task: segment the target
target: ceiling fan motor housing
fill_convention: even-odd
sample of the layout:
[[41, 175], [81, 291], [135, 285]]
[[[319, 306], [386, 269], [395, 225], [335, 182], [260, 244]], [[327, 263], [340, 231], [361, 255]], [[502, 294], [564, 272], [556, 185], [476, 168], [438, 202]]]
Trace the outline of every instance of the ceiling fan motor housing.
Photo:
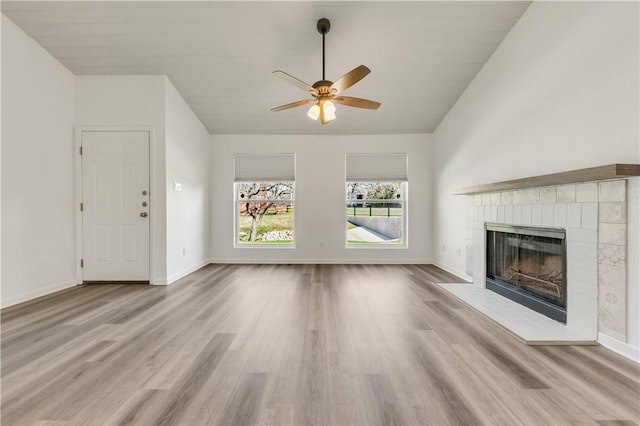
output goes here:
[[312, 87], [317, 90], [320, 95], [326, 94], [330, 94], [330, 86], [334, 83], [331, 81], [325, 80], [321, 80], [314, 83]]
[[330, 28], [330, 21], [326, 18], [322, 18], [318, 20], [317, 25], [317, 29], [320, 34], [326, 34], [329, 32]]

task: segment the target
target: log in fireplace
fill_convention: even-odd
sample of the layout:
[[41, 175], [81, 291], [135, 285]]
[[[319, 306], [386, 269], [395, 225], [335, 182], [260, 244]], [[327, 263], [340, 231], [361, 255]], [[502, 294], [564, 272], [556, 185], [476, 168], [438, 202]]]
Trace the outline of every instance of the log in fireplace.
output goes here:
[[567, 291], [566, 268], [566, 245], [565, 230], [556, 228], [537, 228], [498, 224], [486, 224], [486, 242], [487, 288], [560, 322], [566, 323]]

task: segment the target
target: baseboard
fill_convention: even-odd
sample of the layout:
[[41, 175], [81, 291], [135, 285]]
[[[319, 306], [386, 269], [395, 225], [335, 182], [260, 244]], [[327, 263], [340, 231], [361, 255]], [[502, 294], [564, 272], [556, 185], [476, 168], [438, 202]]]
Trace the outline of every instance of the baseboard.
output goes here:
[[292, 259], [288, 258], [284, 259], [266, 259], [262, 258], [258, 259], [246, 258], [227, 258], [223, 259], [211, 259], [208, 263], [217, 264], [431, 264], [431, 261], [423, 259]]
[[635, 362], [640, 364], [640, 348], [618, 340], [606, 335], [602, 333], [598, 333], [598, 343], [607, 348]]
[[174, 282], [212, 262], [207, 260], [203, 260], [193, 266], [187, 268], [181, 271], [168, 276], [166, 280], [154, 281], [152, 285], [169, 285]]
[[2, 297], [0, 304], [0, 308], [4, 308], [25, 302], [60, 291], [77, 285], [76, 278], [68, 280], [52, 285], [37, 289], [8, 298]]
[[441, 263], [441, 262], [437, 261], [433, 261], [433, 264], [438, 267], [450, 273], [459, 277], [460, 278], [469, 282], [473, 282], [473, 277], [472, 277], [465, 273], [455, 268], [450, 267]]

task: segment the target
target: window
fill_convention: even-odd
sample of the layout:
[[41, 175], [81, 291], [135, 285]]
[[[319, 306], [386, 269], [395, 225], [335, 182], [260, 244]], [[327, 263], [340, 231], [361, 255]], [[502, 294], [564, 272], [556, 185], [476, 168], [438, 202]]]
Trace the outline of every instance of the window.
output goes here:
[[294, 154], [263, 154], [259, 155], [245, 154], [236, 154], [235, 159], [235, 181], [234, 186], [236, 219], [235, 246], [293, 246], [295, 239], [294, 229], [295, 159]]
[[294, 182], [261, 182], [246, 182], [236, 183], [237, 205], [237, 220], [238, 228], [237, 243], [262, 244], [294, 243]]
[[407, 158], [406, 154], [347, 154], [346, 162], [346, 246], [350, 248], [363, 247], [394, 247], [407, 248], [406, 229], [406, 224]]
[[346, 200], [347, 235], [346, 240], [348, 246], [359, 245], [370, 245], [375, 244], [405, 246], [404, 235], [405, 199], [404, 195], [406, 182], [347, 182], [346, 189], [347, 193]]

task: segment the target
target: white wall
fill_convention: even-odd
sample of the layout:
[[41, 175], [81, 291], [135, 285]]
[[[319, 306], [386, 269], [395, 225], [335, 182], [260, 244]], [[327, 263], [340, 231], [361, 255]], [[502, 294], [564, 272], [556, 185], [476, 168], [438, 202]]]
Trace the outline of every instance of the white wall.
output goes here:
[[464, 271], [464, 259], [452, 255], [453, 250], [442, 251], [442, 246], [464, 248], [465, 201], [463, 196], [452, 196], [456, 188], [484, 183], [613, 163], [640, 163], [639, 137], [638, 64], [638, 3], [582, 2], [535, 2], [528, 9], [435, 131], [434, 185], [436, 197], [434, 218], [435, 256], [441, 264]]
[[[211, 173], [212, 185], [211, 212], [211, 247], [212, 261], [217, 262], [363, 263], [372, 262], [409, 263], [425, 263], [431, 261], [431, 135], [420, 134], [416, 135], [327, 136], [229, 135], [212, 135]], [[409, 158], [408, 231], [408, 249], [345, 249], [345, 153], [406, 152]], [[233, 161], [235, 153], [296, 153], [296, 190], [295, 221], [296, 249], [234, 248]]]
[[[434, 156], [434, 255], [437, 262], [453, 270], [464, 271], [464, 257], [456, 257], [450, 247], [465, 247], [465, 197], [451, 195], [456, 188], [485, 183], [614, 163], [640, 163], [639, 51], [639, 4], [635, 2], [533, 2], [436, 130]], [[628, 322], [638, 322], [637, 311]], [[639, 294], [636, 288], [630, 288], [630, 294]], [[640, 256], [636, 251], [628, 256]]]
[[2, 72], [2, 227], [2, 307], [28, 300], [75, 284], [75, 261], [74, 182], [74, 148], [73, 137], [75, 84], [73, 74], [2, 14], [1, 30]]
[[152, 274], [150, 279], [151, 283], [166, 284], [167, 271], [166, 196], [165, 126], [165, 76], [76, 76], [76, 126], [100, 129], [134, 127], [152, 129], [151, 142], [152, 149], [151, 168], [152, 182], [150, 192], [151, 209], [150, 213], [152, 242], [151, 263]]
[[[166, 142], [167, 234], [167, 279], [169, 283], [178, 279], [209, 262], [209, 241], [210, 151], [211, 142], [209, 133], [170, 81], [166, 79], [165, 97], [166, 101], [166, 125], [165, 130]], [[181, 191], [173, 191], [174, 182], [181, 184]]]

